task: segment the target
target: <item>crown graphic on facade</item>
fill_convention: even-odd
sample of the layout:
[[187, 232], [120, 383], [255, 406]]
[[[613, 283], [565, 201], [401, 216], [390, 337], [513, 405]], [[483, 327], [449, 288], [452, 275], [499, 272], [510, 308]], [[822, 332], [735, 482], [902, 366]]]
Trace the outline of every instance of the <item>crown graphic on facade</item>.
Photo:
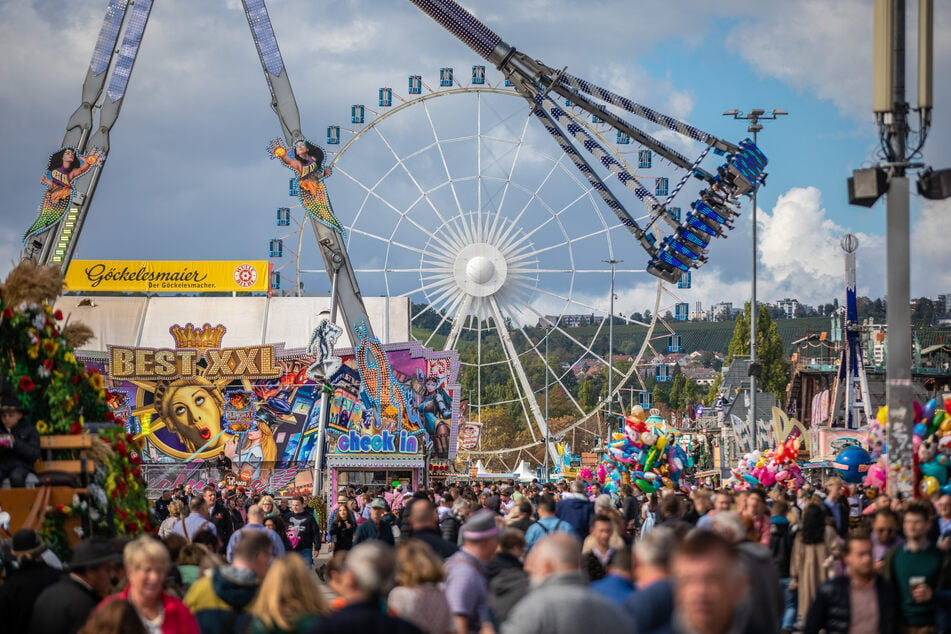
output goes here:
[[214, 327], [207, 323], [197, 328], [191, 323], [187, 323], [184, 327], [180, 325], [174, 325], [169, 328], [170, 334], [174, 337], [176, 348], [182, 348], [195, 349], [204, 352], [210, 348], [220, 348], [222, 339], [227, 330], [224, 325], [219, 324]]

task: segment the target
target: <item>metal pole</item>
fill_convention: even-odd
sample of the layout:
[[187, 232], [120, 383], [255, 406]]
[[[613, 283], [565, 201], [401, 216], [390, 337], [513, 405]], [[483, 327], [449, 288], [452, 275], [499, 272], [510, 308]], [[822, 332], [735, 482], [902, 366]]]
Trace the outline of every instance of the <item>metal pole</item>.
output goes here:
[[[759, 448], [758, 441], [756, 411], [757, 395], [757, 338], [758, 305], [757, 300], [757, 195], [758, 187], [753, 189], [752, 200], [752, 248], [750, 322], [750, 401], [749, 420], [751, 432], [751, 443], [754, 450]], [[747, 131], [752, 133], [754, 144], [758, 144], [758, 133], [763, 127], [760, 121], [765, 120], [775, 120], [780, 116], [788, 114], [785, 110], [774, 109], [768, 113], [762, 109], [753, 109], [747, 114], [734, 110], [727, 111], [723, 115], [731, 116], [735, 119], [749, 121]]]
[[608, 437], [613, 431], [612, 426], [613, 404], [613, 320], [615, 291], [615, 274], [616, 264], [623, 262], [622, 260], [611, 259], [602, 261], [610, 264], [611, 270], [610, 288], [609, 311], [609, 337], [608, 360], [608, 400], [607, 421]]
[[892, 120], [889, 141], [892, 166], [892, 172], [887, 193], [886, 294], [888, 302], [886, 322], [887, 327], [886, 394], [888, 409], [887, 441], [889, 454], [888, 491], [892, 493], [914, 494], [914, 487], [912, 431], [913, 417], [911, 368], [910, 273], [909, 196], [909, 182], [905, 174], [907, 127], [907, 104], [905, 98], [905, 0], [896, 0], [894, 7], [893, 53], [894, 56]]
[[549, 452], [550, 442], [549, 409], [548, 365], [550, 329], [546, 327], [545, 344], [545, 358], [544, 362], [545, 370], [545, 420], [546, 424], [545, 435], [545, 441], [546, 445], [545, 450], [545, 481], [550, 482]]
[[[321, 387], [321, 395], [319, 417], [319, 425], [317, 435], [317, 447], [315, 460], [313, 481], [314, 485], [313, 496], [323, 496], [324, 482], [324, 471], [323, 466], [325, 451], [325, 445], [326, 429], [329, 418], [329, 398], [330, 394], [329, 387], [329, 382], [324, 382]], [[339, 267], [333, 271], [331, 294], [330, 323], [335, 323], [337, 315], [337, 285], [339, 274]], [[303, 430], [300, 442], [303, 443]], [[330, 354], [334, 353], [331, 345]], [[329, 381], [329, 377], [325, 377], [325, 381]]]

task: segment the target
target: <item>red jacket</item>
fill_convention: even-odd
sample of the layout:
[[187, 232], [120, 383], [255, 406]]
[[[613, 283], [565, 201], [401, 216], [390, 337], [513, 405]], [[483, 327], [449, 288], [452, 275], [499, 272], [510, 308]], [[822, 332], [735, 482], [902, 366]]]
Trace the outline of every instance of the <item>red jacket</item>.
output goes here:
[[[162, 598], [164, 617], [162, 625], [162, 634], [201, 634], [196, 620], [186, 605], [179, 599], [164, 592]], [[123, 599], [129, 601], [129, 586], [122, 591], [105, 598], [99, 605], [98, 610], [114, 600]]]

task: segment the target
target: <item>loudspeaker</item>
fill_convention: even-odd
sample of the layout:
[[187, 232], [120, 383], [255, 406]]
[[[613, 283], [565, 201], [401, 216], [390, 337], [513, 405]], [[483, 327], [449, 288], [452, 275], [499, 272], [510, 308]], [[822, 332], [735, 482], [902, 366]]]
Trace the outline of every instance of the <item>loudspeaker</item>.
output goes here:
[[934, 171], [930, 167], [920, 174], [917, 186], [919, 194], [925, 198], [932, 200], [942, 200], [951, 197], [951, 169], [945, 169]]
[[877, 168], [867, 168], [853, 171], [853, 176], [848, 179], [849, 204], [870, 207], [887, 191], [887, 176], [884, 170]]

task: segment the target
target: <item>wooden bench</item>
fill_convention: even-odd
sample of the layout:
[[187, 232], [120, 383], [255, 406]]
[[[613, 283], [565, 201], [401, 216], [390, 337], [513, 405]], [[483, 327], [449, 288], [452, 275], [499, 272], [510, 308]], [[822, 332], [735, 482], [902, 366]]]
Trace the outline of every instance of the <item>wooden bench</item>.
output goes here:
[[[45, 508], [36, 508], [41, 501], [38, 497], [46, 491], [50, 492], [45, 506], [71, 505], [76, 494], [85, 494], [91, 475], [95, 470], [96, 462], [89, 454], [93, 441], [93, 435], [88, 433], [73, 435], [52, 435], [40, 437], [41, 457], [33, 465], [39, 480], [38, 488], [0, 489], [0, 504], [11, 516], [10, 533], [25, 527], [37, 530], [41, 527]], [[43, 486], [43, 474], [53, 476], [54, 472], [76, 476], [78, 486], [61, 485]], [[65, 524], [71, 545], [80, 539], [72, 528], [82, 526], [88, 535], [88, 518], [70, 517]], [[63, 452], [73, 453], [64, 456]]]

